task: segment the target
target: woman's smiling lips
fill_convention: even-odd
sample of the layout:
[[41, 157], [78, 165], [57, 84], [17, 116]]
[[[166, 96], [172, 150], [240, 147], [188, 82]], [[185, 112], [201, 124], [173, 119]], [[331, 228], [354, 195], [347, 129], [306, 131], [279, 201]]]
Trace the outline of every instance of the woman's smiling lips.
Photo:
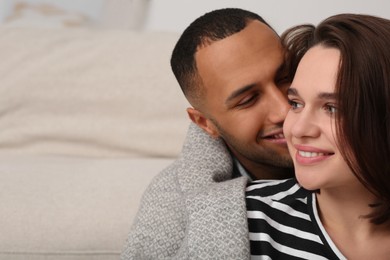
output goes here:
[[295, 156], [296, 162], [302, 165], [309, 165], [324, 161], [331, 157], [334, 153], [320, 149], [314, 147], [301, 145], [294, 145], [296, 152]]

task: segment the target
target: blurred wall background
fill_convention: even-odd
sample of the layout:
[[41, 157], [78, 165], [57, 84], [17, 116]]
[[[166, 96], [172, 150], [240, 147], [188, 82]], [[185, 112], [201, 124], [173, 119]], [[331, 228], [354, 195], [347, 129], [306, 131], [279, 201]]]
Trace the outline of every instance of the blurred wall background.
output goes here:
[[192, 21], [197, 17], [213, 9], [227, 7], [240, 7], [256, 12], [262, 16], [280, 33], [284, 30], [296, 24], [303, 23], [316, 23], [331, 15], [344, 12], [365, 13], [384, 17], [390, 19], [390, 1], [384, 0], [357, 0], [353, 1], [323, 0], [227, 0], [0, 0], [0, 23], [6, 26], [29, 26], [52, 27], [85, 27], [109, 29], [125, 29], [158, 30], [180, 32]]
[[5, 26], [20, 27], [44, 27], [49, 28], [72, 27], [84, 27], [104, 29], [143, 29], [147, 15], [147, 6], [150, 1], [138, 0], [0, 0], [0, 23]]
[[316, 24], [328, 16], [343, 12], [364, 13], [380, 16], [390, 19], [390, 1], [386, 0], [357, 0], [351, 1], [329, 0], [233, 0], [155, 0], [151, 2], [145, 28], [150, 29], [181, 31], [192, 21], [197, 17], [204, 13], [213, 9], [225, 7], [239, 7], [253, 11], [260, 15], [276, 29], [279, 33], [288, 28], [294, 25], [302, 23], [312, 23]]

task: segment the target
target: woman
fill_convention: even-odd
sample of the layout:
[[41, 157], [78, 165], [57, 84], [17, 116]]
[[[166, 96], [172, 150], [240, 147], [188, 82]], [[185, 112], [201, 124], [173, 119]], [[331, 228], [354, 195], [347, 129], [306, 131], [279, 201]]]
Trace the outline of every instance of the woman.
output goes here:
[[299, 58], [290, 60], [289, 66], [293, 69], [297, 66], [296, 72], [288, 94], [291, 107], [284, 124], [284, 132], [294, 163], [297, 180], [291, 180], [272, 182], [254, 182], [247, 187], [247, 206], [252, 258], [260, 259], [390, 259], [390, 20], [366, 15], [342, 14], [327, 18], [316, 27], [309, 25], [298, 26], [287, 31], [282, 37], [290, 56]]

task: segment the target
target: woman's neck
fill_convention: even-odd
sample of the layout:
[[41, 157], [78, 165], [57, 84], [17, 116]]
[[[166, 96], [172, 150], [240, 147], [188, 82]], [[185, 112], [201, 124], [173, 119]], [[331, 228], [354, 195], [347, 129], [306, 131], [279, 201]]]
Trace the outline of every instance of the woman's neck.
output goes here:
[[[369, 205], [376, 201], [376, 197], [363, 186], [359, 186], [344, 187], [328, 189], [323, 189], [316, 195], [318, 211], [322, 224], [334, 243], [345, 256], [349, 259], [364, 259], [363, 257], [376, 253], [379, 258], [386, 250], [386, 254], [390, 253], [390, 224], [378, 225], [372, 224], [366, 216], [371, 213], [372, 209]], [[384, 240], [386, 242], [387, 247], [383, 247]]]
[[330, 227], [339, 226], [345, 229], [351, 229], [348, 231], [354, 231], [356, 228], [356, 224], [371, 226], [369, 219], [363, 217], [370, 213], [372, 209], [369, 205], [374, 203], [376, 199], [374, 195], [362, 186], [358, 187], [343, 187], [327, 189], [321, 189], [317, 196], [317, 201], [320, 217], [324, 225], [329, 225]]

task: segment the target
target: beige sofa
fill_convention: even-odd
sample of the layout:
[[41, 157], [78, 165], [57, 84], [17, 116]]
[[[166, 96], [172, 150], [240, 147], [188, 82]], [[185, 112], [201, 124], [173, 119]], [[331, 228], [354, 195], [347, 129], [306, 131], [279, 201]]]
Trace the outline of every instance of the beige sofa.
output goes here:
[[185, 112], [187, 104], [170, 70], [169, 57], [179, 34], [158, 32], [104, 31], [80, 29], [32, 29], [0, 28], [0, 259], [46, 259], [118, 259], [142, 194], [150, 180], [163, 168], [176, 158], [181, 148], [189, 122]]

